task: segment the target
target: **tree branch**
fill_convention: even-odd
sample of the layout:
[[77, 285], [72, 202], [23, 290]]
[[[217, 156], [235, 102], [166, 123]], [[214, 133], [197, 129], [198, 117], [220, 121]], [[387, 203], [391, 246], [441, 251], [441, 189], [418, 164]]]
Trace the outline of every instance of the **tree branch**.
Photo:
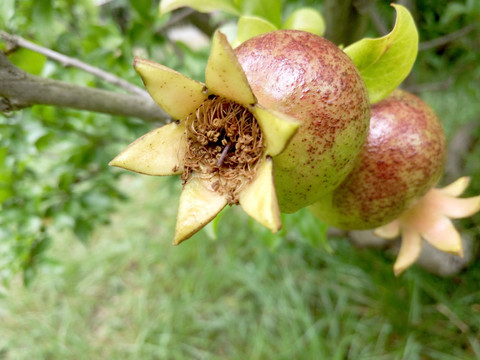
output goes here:
[[462, 37], [466, 35], [472, 31], [478, 28], [478, 24], [471, 24], [458, 30], [438, 38], [423, 42], [419, 43], [419, 50], [421, 51], [437, 47], [448, 44], [450, 42], [454, 41], [458, 38]]
[[155, 31], [157, 34], [161, 34], [166, 30], [171, 27], [181, 22], [190, 16], [195, 12], [195, 10], [190, 8], [182, 8], [172, 13], [172, 14], [169, 20]]
[[33, 43], [19, 36], [12, 35], [4, 31], [0, 31], [1, 37], [7, 42], [13, 45], [25, 48], [41, 54], [53, 60], [60, 62], [63, 66], [68, 67], [68, 66], [75, 67], [91, 74], [109, 83], [119, 87], [133, 94], [137, 94], [146, 98], [150, 98], [149, 94], [144, 90], [132, 84], [125, 80], [103, 70], [78, 60], [52, 50]]
[[5, 98], [0, 101], [0, 111], [11, 111], [35, 105], [48, 105], [78, 109], [115, 115], [136, 117], [148, 121], [155, 121], [166, 122], [170, 117], [157, 106], [151, 98], [138, 95], [131, 95], [80, 86], [29, 74], [18, 68], [9, 61], [4, 53], [0, 51], [0, 97]]
[[390, 31], [389, 27], [385, 21], [385, 20], [379, 11], [375, 4], [372, 4], [370, 8], [369, 15], [370, 19], [372, 22], [375, 28], [380, 35], [383, 36], [389, 33]]
[[364, 34], [366, 30], [368, 17], [367, 11], [373, 0], [324, 0], [323, 14], [326, 22], [326, 30], [325, 37], [331, 41], [338, 45], [342, 44], [346, 46], [360, 39]]
[[444, 90], [450, 88], [455, 81], [456, 75], [454, 74], [441, 81], [436, 82], [424, 83], [416, 83], [404, 86], [401, 87], [407, 91], [412, 93], [417, 94], [428, 91], [437, 91]]

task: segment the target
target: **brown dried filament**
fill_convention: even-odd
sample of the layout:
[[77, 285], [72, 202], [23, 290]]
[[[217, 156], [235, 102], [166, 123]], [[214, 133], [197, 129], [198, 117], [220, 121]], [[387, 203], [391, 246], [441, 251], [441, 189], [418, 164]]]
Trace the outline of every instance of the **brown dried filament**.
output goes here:
[[255, 173], [255, 166], [263, 154], [264, 148], [261, 129], [252, 113], [245, 107], [221, 97], [210, 97], [197, 110], [185, 119], [187, 142], [182, 178], [185, 183], [193, 172], [212, 180], [212, 186], [214, 190], [226, 195], [229, 203], [234, 204], [238, 202], [238, 194], [243, 185], [251, 181]]

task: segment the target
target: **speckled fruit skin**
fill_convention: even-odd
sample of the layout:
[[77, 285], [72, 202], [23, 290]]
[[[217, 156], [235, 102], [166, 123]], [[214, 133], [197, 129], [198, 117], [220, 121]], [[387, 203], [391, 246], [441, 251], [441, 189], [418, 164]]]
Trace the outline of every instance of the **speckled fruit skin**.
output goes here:
[[323, 197], [320, 201], [309, 207], [309, 210], [321, 220], [329, 225], [344, 229], [371, 229], [385, 224], [397, 218], [416, 199], [424, 195], [438, 180], [443, 172], [446, 155], [445, 135], [439, 119], [430, 107], [418, 97], [403, 91], [396, 90], [384, 100], [372, 105], [369, 135], [355, 168], [343, 183], [332, 193]]
[[366, 87], [356, 67], [346, 54], [335, 45], [322, 37], [307, 32], [292, 30], [280, 30], [251, 38], [234, 50], [246, 75], [250, 85], [260, 105], [290, 115], [301, 122], [299, 129], [284, 152], [274, 158], [275, 182], [281, 212], [292, 213], [314, 202], [338, 186], [354, 166], [354, 160], [361, 150], [367, 135], [370, 109]]

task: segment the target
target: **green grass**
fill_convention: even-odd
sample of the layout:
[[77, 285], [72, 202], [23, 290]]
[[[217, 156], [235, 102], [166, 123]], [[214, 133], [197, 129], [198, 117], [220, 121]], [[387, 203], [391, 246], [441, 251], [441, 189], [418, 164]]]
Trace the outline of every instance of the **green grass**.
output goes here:
[[[392, 258], [380, 251], [355, 249], [344, 239], [331, 239], [332, 254], [320, 246], [314, 247], [299, 233], [287, 228], [273, 250], [265, 232], [259, 231], [238, 208], [229, 209], [219, 222], [218, 239], [214, 240], [203, 231], [179, 247], [171, 247], [177, 196], [180, 188], [167, 179], [154, 179], [138, 176], [125, 178], [124, 184], [136, 200], [123, 204], [110, 225], [96, 231], [89, 244], [84, 245], [68, 236], [56, 243], [50, 254], [62, 261], [43, 270], [28, 289], [14, 282], [0, 300], [0, 359], [259, 359], [420, 359], [451, 360], [480, 359], [480, 289], [480, 263], [452, 279], [440, 279], [413, 267], [398, 279], [392, 275]], [[292, 218], [315, 231], [313, 223], [306, 213]]]

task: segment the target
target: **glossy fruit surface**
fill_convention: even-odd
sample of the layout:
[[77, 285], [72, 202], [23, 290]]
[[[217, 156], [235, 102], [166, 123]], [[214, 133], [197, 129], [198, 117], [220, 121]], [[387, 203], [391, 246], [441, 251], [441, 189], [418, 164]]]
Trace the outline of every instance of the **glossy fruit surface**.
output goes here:
[[367, 135], [370, 108], [366, 87], [353, 62], [337, 46], [325, 39], [307, 32], [292, 30], [279, 30], [251, 38], [235, 49], [235, 53], [259, 104], [269, 109], [289, 115], [300, 122], [299, 130], [282, 153], [274, 157], [275, 176], [275, 184], [281, 211], [291, 213], [316, 201], [323, 195], [335, 189], [353, 168], [355, 158], [361, 150]]
[[309, 207], [313, 214], [327, 224], [344, 229], [369, 229], [383, 225], [396, 218], [437, 183], [443, 171], [446, 154], [445, 135], [438, 118], [431, 108], [417, 96], [396, 89], [390, 96], [372, 106], [371, 113], [370, 128], [367, 141], [354, 169], [343, 183], [333, 192], [323, 197], [320, 201]]

